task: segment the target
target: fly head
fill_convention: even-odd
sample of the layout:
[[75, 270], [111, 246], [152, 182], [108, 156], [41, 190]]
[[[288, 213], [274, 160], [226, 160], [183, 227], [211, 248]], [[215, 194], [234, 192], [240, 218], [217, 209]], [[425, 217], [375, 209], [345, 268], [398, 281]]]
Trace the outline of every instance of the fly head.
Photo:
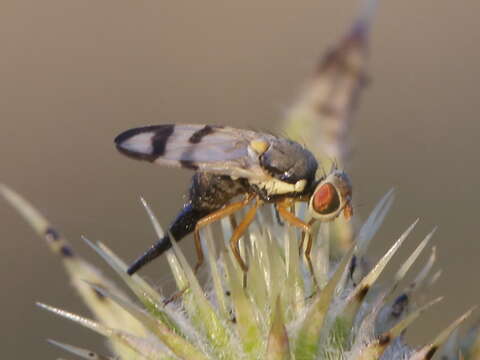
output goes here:
[[329, 221], [335, 219], [343, 211], [344, 217], [348, 220], [353, 214], [351, 202], [352, 194], [352, 186], [349, 178], [346, 173], [340, 170], [334, 170], [317, 184], [309, 200], [308, 208], [311, 215], [314, 218], [321, 221]]

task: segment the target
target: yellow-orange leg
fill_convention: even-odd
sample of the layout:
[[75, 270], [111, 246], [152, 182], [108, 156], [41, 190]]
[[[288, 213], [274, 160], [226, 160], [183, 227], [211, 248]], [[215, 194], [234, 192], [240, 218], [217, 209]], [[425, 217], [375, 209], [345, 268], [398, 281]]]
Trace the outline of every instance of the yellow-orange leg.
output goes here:
[[256, 212], [261, 203], [259, 199], [257, 199], [253, 206], [249, 209], [245, 216], [238, 226], [234, 231], [232, 236], [230, 242], [231, 249], [236, 259], [244, 273], [248, 272], [248, 267], [241, 257], [239, 246], [239, 241], [242, 236], [255, 217]]
[[178, 299], [183, 296], [183, 294], [187, 291], [188, 287], [185, 287], [184, 289], [176, 291], [175, 293], [168, 298], [163, 301], [163, 305], [165, 306]]
[[300, 229], [304, 232], [308, 234], [310, 231], [311, 226], [300, 219], [293, 214], [289, 209], [291, 202], [289, 201], [281, 201], [283, 202], [278, 202], [276, 205], [279, 213], [281, 217], [285, 220], [291, 225], [296, 227]]
[[197, 263], [195, 267], [195, 272], [197, 272], [204, 260], [204, 256], [201, 244], [200, 233], [201, 228], [208, 225], [212, 223], [220, 220], [225, 217], [229, 216], [240, 210], [244, 207], [253, 199], [253, 195], [248, 194], [244, 200], [232, 203], [220, 209], [209, 214], [198, 221], [195, 227], [194, 234], [194, 239], [197, 256]]
[[278, 212], [282, 218], [286, 220], [289, 224], [294, 226], [302, 230], [302, 235], [301, 240], [299, 246], [299, 252], [302, 249], [304, 241], [305, 234], [309, 234], [310, 230], [310, 225], [304, 222], [292, 213], [292, 207], [293, 203], [288, 200], [284, 200], [284, 201], [277, 203], [276, 206]]
[[231, 214], [229, 217], [230, 224], [232, 229], [236, 229], [238, 225], [238, 223], [237, 222], [234, 214]]
[[[311, 261], [311, 252], [313, 245], [313, 238], [311, 234], [311, 232], [310, 232], [306, 234], [307, 238], [307, 243], [305, 251], [305, 256], [308, 262], [310, 270], [316, 284], [316, 279], [314, 275], [313, 269], [313, 265]], [[308, 224], [310, 228], [315, 220], [313, 219], [311, 220], [310, 220]], [[302, 240], [304, 236], [304, 234], [303, 233], [302, 236]]]
[[302, 236], [301, 241], [299, 247], [299, 252], [302, 249], [304, 241], [305, 235], [307, 238], [307, 244], [305, 252], [305, 257], [306, 257], [309, 269], [314, 280], [316, 284], [316, 280], [313, 265], [310, 258], [313, 242], [311, 234], [311, 223], [306, 223], [297, 217], [287, 209], [291, 206], [291, 201], [285, 200], [287, 201], [278, 202], [276, 205], [279, 213], [281, 217], [285, 219], [289, 224], [298, 228], [302, 230]]

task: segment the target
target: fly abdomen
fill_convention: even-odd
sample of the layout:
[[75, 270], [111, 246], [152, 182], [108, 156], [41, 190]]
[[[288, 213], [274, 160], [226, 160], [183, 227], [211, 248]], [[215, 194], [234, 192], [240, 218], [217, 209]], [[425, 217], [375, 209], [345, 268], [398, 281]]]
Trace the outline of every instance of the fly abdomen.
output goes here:
[[[169, 232], [177, 242], [182, 239], [194, 230], [197, 223], [200, 219], [207, 215], [211, 211], [194, 208], [191, 203], [187, 203], [169, 228]], [[127, 273], [131, 275], [138, 271], [141, 268], [154, 259], [162, 255], [166, 251], [172, 247], [171, 240], [168, 233], [153, 245], [128, 268]]]
[[[194, 174], [189, 194], [189, 199], [187, 203], [180, 212], [169, 228], [169, 232], [177, 242], [189, 234], [194, 231], [199, 220], [211, 213], [221, 208], [230, 200], [237, 195], [244, 193], [246, 189], [244, 184], [239, 180], [235, 181], [228, 177], [201, 172]], [[167, 234], [153, 245], [128, 268], [127, 272], [130, 276], [151, 261], [161, 255], [172, 246], [170, 236]]]

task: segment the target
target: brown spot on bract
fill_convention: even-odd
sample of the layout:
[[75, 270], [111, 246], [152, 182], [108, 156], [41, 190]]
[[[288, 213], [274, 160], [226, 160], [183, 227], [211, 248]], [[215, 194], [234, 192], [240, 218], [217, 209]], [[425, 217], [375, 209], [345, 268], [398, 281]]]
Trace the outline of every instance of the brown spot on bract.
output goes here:
[[192, 134], [188, 141], [193, 144], [197, 144], [198, 143], [206, 136], [213, 133], [215, 128], [209, 125], [204, 126], [204, 127]]
[[317, 106], [317, 110], [319, 114], [328, 117], [332, 117], [338, 115], [339, 111], [331, 104], [326, 103], [322, 103]]
[[180, 160], [180, 163], [182, 167], [187, 169], [194, 170], [198, 170], [199, 167], [193, 161], [187, 160]]
[[381, 335], [378, 339], [378, 341], [381, 346], [385, 346], [389, 344], [391, 342], [391, 338], [390, 335], [386, 334], [388, 335]]
[[73, 257], [74, 255], [74, 254], [71, 248], [67, 245], [63, 245], [60, 249], [60, 254], [65, 257]]
[[364, 286], [361, 290], [360, 288], [359, 294], [358, 292], [357, 298], [359, 301], [363, 301], [363, 300], [367, 294], [369, 290], [369, 286]]
[[401, 295], [397, 297], [397, 298], [392, 306], [392, 310], [391, 313], [393, 317], [398, 318], [402, 315], [407, 308], [409, 303], [409, 298], [407, 294], [401, 294]]
[[356, 255], [353, 255], [350, 263], [349, 270], [349, 277], [353, 282], [353, 277], [355, 270], [357, 266], [357, 259]]
[[103, 301], [107, 298], [98, 290], [94, 288], [92, 288], [93, 293], [94, 293], [98, 300]]
[[438, 348], [437, 346], [433, 346], [427, 353], [425, 356], [425, 359], [428, 360], [432, 359], [432, 358], [436, 352]]
[[58, 231], [51, 227], [48, 227], [46, 231], [45, 232], [45, 236], [48, 242], [49, 241], [57, 241], [60, 239], [60, 235]]

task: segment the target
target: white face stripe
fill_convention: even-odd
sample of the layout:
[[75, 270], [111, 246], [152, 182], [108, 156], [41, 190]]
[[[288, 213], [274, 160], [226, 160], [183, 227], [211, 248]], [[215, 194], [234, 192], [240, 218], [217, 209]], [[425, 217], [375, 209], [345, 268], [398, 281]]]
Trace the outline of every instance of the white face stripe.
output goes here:
[[260, 182], [255, 184], [260, 188], [266, 191], [270, 195], [281, 195], [291, 193], [302, 193], [306, 185], [306, 180], [300, 180], [295, 184], [291, 184], [272, 178], [271, 180], [264, 182]]

